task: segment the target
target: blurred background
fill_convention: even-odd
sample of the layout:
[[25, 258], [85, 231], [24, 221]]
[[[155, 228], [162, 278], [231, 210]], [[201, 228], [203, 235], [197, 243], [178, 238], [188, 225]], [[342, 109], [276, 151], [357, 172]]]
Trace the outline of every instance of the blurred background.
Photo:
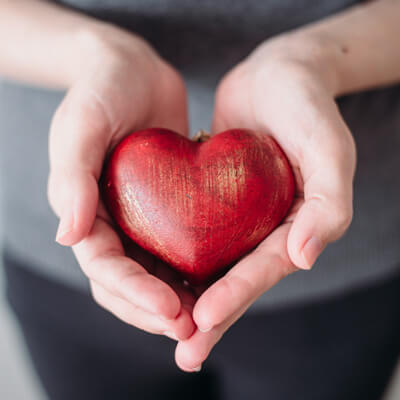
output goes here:
[[[47, 400], [47, 396], [43, 392], [32, 367], [16, 322], [8, 307], [5, 297], [5, 284], [3, 276], [3, 271], [0, 260], [0, 400]], [[391, 383], [383, 400], [400, 400], [400, 362]], [[0, 218], [0, 244], [1, 242], [1, 230], [2, 224]]]
[[[15, 321], [9, 310], [4, 293], [4, 284], [2, 267], [0, 270], [0, 370], [0, 400], [46, 400], [47, 398], [43, 392], [32, 369], [29, 358], [27, 356], [23, 341]], [[400, 400], [400, 363], [391, 384], [383, 400]]]
[[[16, 322], [11, 313], [5, 298], [5, 285], [3, 271], [0, 257], [0, 400], [47, 400], [47, 396], [45, 396], [31, 366], [23, 341]], [[2, 227], [3, 225], [0, 214], [0, 243], [2, 243]]]
[[0, 399], [5, 400], [38, 400], [47, 399], [36, 379], [25, 350], [22, 338], [17, 325], [10, 312], [5, 299], [4, 287], [3, 271], [1, 267], [0, 272], [0, 352]]

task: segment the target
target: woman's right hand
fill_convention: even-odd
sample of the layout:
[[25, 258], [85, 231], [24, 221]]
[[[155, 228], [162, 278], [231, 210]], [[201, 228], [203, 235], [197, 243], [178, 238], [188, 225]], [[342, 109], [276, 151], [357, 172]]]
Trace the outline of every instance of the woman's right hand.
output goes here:
[[[81, 74], [74, 82], [53, 117], [50, 133], [50, 172], [48, 190], [50, 204], [60, 220], [56, 241], [63, 245], [71, 246], [82, 269], [89, 279], [94, 297], [98, 303], [124, 321], [148, 332], [162, 334], [182, 340], [190, 337], [195, 328], [191, 315], [194, 298], [178, 281], [168, 269], [159, 265], [150, 271], [127, 255], [99, 196], [98, 183], [106, 154], [126, 135], [135, 130], [157, 126], [172, 129], [183, 134], [188, 131], [185, 87], [178, 73], [157, 55], [153, 49], [143, 40], [134, 35], [108, 25], [103, 25], [97, 31], [84, 31], [80, 39], [87, 48], [86, 58], [81, 61]], [[135, 252], [136, 258], [144, 264], [152, 258]]]

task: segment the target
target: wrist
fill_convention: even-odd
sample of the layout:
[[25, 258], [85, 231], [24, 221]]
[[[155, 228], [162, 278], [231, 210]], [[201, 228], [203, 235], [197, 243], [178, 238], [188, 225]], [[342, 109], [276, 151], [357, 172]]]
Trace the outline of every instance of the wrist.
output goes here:
[[324, 87], [329, 94], [335, 97], [344, 91], [342, 78], [339, 67], [339, 58], [347, 51], [328, 36], [319, 35], [300, 32], [290, 32], [269, 40], [260, 46], [257, 52], [261, 50], [269, 60], [273, 60], [279, 64], [289, 66], [302, 71], [309, 76], [312, 76], [314, 81], [319, 81], [319, 84]]
[[74, 65], [70, 69], [71, 73], [69, 77], [68, 85], [70, 86], [88, 74], [92, 74], [101, 69], [111, 66], [115, 68], [120, 65], [135, 61], [135, 63], [153, 61], [157, 58], [156, 54], [145, 40], [134, 34], [126, 31], [110, 24], [96, 21], [76, 30], [72, 36], [72, 41], [77, 49], [77, 55], [73, 61]]

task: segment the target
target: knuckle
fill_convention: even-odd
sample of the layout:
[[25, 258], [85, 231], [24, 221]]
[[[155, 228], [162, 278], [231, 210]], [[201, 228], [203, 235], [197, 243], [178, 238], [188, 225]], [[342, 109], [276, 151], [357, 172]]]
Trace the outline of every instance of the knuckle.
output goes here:
[[343, 206], [339, 207], [336, 207], [335, 214], [335, 225], [336, 231], [338, 236], [340, 236], [347, 230], [350, 225], [353, 218], [353, 208], [350, 206]]
[[250, 280], [245, 277], [237, 275], [238, 274], [231, 274], [227, 275], [226, 279], [222, 280], [224, 284], [223, 289], [227, 293], [229, 297], [237, 302], [242, 302], [250, 297], [250, 296], [257, 288]]
[[298, 271], [301, 270], [298, 266], [291, 262], [287, 262], [283, 263], [282, 271], [282, 275], [281, 279], [282, 279], [292, 274], [293, 273]]
[[91, 293], [93, 298], [96, 303], [103, 307], [103, 303], [104, 299], [96, 283], [95, 285], [91, 280], [90, 282], [90, 287]]
[[128, 265], [126, 268], [125, 266], [121, 268], [121, 273], [120, 276], [116, 276], [113, 283], [116, 290], [120, 292], [124, 292], [125, 289], [128, 289], [136, 286], [136, 281], [137, 283], [138, 278], [143, 277], [144, 273], [142, 271], [130, 270]]
[[[279, 275], [279, 280], [280, 280], [295, 272], [300, 270], [300, 268], [293, 263], [291, 259], [287, 249], [285, 249], [285, 251], [281, 253], [279, 253], [271, 254], [269, 258], [269, 262], [271, 265], [275, 265], [280, 266], [279, 269], [280, 274]], [[263, 287], [263, 293], [267, 288]]]
[[[83, 262], [79, 262], [80, 266], [82, 271], [91, 282], [92, 282], [93, 277], [92, 276], [93, 272], [91, 272], [97, 269], [92, 265], [95, 265], [97, 258], [97, 257], [94, 258], [90, 259], [89, 261]], [[95, 286], [97, 287], [97, 283]]]

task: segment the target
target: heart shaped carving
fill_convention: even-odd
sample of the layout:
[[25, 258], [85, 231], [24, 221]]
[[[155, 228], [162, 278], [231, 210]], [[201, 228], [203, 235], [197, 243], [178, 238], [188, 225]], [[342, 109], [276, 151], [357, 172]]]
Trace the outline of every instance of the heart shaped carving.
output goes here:
[[105, 167], [103, 186], [104, 200], [113, 218], [131, 239], [175, 268], [192, 284], [204, 283], [227, 266], [247, 253], [259, 243], [282, 221], [292, 204], [294, 193], [294, 180], [292, 171], [287, 159], [280, 147], [271, 136], [241, 129], [234, 129], [220, 133], [203, 142], [195, 142], [167, 129], [152, 128], [130, 134], [114, 150]]

